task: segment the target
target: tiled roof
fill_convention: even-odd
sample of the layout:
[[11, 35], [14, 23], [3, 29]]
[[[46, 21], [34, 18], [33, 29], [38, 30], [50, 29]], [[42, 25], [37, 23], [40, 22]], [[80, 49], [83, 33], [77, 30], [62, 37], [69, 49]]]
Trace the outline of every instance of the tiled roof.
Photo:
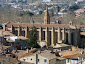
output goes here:
[[29, 51], [30, 53], [34, 53], [38, 51], [38, 49], [36, 48], [31, 49]]
[[62, 51], [60, 52], [62, 56], [63, 54], [64, 57], [67, 56], [79, 54], [81, 54], [82, 50], [75, 50], [71, 51], [69, 50], [65, 50], [67, 51]]
[[82, 54], [78, 57], [84, 57], [85, 59], [85, 52], [84, 54]]
[[11, 58], [13, 57], [8, 56], [8, 60], [6, 56], [7, 55], [0, 55], [0, 62], [3, 62], [4, 60], [4, 64], [16, 64], [21, 63], [15, 58]]
[[80, 35], [85, 35], [85, 32], [80, 32]]
[[83, 54], [77, 54], [66, 56], [64, 57], [67, 58], [74, 59], [78, 59], [78, 57], [84, 57], [85, 59], [85, 53]]
[[83, 12], [84, 14], [85, 10], [85, 9], [79, 9], [75, 11], [75, 13], [79, 13]]
[[67, 58], [59, 57], [57, 55], [57, 59], [60, 60], [65, 60]]
[[22, 56], [20, 57], [25, 57], [33, 55], [35, 53], [27, 53]]
[[65, 56], [65, 58], [76, 59], [78, 59], [78, 56], [81, 54], [75, 54], [73, 55]]
[[13, 55], [14, 53], [17, 57], [18, 55], [18, 58], [20, 58], [24, 55], [28, 53], [27, 52], [26, 50], [17, 50], [17, 53], [14, 52]]
[[16, 36], [8, 31], [6, 31], [0, 30], [0, 33], [2, 33], [4, 37], [5, 36], [7, 35], [12, 36]]
[[1, 48], [5, 49], [10, 48], [14, 48], [10, 46], [4, 46], [0, 45], [0, 49], [3, 49]]
[[26, 40], [29, 39], [23, 36], [19, 36], [17, 37], [23, 40]]
[[34, 26], [38, 28], [42, 27], [43, 28], [47, 28], [45, 27], [52, 28], [53, 27], [57, 29], [59, 26], [62, 30], [64, 28], [68, 29], [73, 28], [71, 29], [79, 28], [83, 28], [85, 26], [83, 25], [77, 25], [75, 26], [67, 24], [37, 24], [33, 23], [35, 24], [25, 23], [16, 23], [10, 22], [6, 24], [7, 27], [11, 27], [13, 25], [15, 27], [20, 27], [18, 26], [24, 27], [28, 27], [26, 26], [31, 27], [33, 27]]
[[40, 53], [39, 54], [39, 55], [48, 59], [49, 60], [56, 58], [57, 59], [56, 55], [51, 53], [48, 51], [44, 51]]
[[7, 27], [11, 27], [12, 24], [14, 27], [19, 27], [20, 26], [25, 27], [29, 26], [27, 27], [33, 27], [34, 26], [38, 28], [41, 27], [46, 28], [47, 27], [52, 28], [53, 27], [58, 28], [59, 27], [63, 29], [64, 28], [68, 28], [66, 29], [72, 28], [68, 26], [70, 25], [62, 24], [36, 24], [24, 23], [14, 23], [8, 22], [10, 23], [6, 24]]
[[21, 64], [35, 64], [33, 63], [25, 62], [21, 61]]

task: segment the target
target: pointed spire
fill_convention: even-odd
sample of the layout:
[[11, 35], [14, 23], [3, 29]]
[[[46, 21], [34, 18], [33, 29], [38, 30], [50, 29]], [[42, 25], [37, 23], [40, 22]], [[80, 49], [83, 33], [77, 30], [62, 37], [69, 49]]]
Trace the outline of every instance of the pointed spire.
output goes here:
[[46, 9], [45, 15], [47, 15], [45, 16], [49, 15], [48, 8], [47, 6]]
[[44, 18], [44, 24], [50, 24], [50, 18], [48, 10], [48, 7], [46, 7], [46, 10]]

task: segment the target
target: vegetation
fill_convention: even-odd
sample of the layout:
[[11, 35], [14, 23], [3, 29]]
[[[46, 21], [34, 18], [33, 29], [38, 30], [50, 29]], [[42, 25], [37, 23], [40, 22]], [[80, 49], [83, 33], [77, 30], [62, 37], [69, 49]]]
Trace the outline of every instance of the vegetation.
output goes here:
[[68, 15], [63, 15], [65, 16], [61, 19], [63, 20], [62, 23], [67, 24], [70, 22], [68, 21], [73, 21], [73, 24], [76, 25], [85, 25], [85, 15], [79, 16], [77, 17], [73, 14], [66, 14]]
[[19, 14], [21, 15], [19, 16], [29, 15], [31, 18], [34, 14], [31, 12], [27, 11]]
[[3, 29], [3, 27], [1, 23], [0, 25], [0, 29]]
[[39, 11], [40, 16], [43, 12], [44, 11]]
[[[38, 15], [33, 15], [33, 12], [32, 15], [29, 14], [29, 12], [23, 12], [18, 9], [16, 9], [9, 7], [5, 6], [7, 7], [0, 7], [0, 24], [5, 23], [10, 21], [13, 22], [23, 22], [21, 23], [25, 22], [23, 23], [29, 23], [30, 21], [30, 17], [31, 15], [32, 17], [34, 20], [34, 21], [38, 23], [38, 22], [43, 23], [44, 19], [44, 14]], [[70, 14], [70, 13], [66, 15], [63, 15], [63, 17], [62, 21], [63, 19], [62, 23], [67, 24], [70, 22], [68, 21], [73, 21], [73, 24], [77, 25], [81, 25], [84, 24], [85, 26], [85, 15], [84, 15], [77, 17], [76, 18], [74, 14]], [[56, 20], [54, 18], [55, 14], [54, 16], [49, 17], [52, 19], [50, 19], [52, 22]], [[52, 11], [52, 13], [53, 13], [53, 12]], [[24, 15], [23, 16], [23, 14], [24, 14]], [[29, 16], [29, 15], [30, 15], [30, 16]]]
[[57, 12], [59, 12], [61, 8], [58, 6], [57, 7]]
[[37, 42], [37, 32], [36, 27], [32, 27], [32, 31], [31, 29], [30, 34], [28, 44], [29, 46], [35, 48], [39, 48], [40, 47]]
[[77, 4], [75, 4], [71, 6], [70, 5], [69, 10], [72, 12], [76, 10], [80, 8], [79, 7]]

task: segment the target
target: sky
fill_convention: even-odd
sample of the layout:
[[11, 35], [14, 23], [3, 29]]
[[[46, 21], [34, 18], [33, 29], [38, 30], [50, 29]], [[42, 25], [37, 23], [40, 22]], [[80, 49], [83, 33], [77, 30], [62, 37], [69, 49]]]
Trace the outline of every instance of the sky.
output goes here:
[[47, 2], [52, 0], [43, 0], [43, 2]]

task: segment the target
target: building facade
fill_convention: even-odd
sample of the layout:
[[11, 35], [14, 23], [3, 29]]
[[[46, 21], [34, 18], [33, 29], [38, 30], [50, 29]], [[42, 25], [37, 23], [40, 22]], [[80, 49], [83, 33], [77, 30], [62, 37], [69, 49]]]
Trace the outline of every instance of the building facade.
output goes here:
[[43, 46], [45, 45], [50, 47], [51, 46], [52, 47], [57, 45], [57, 43], [65, 43], [77, 46], [80, 41], [80, 32], [78, 28], [77, 30], [77, 27], [72, 25], [66, 24], [50, 24], [50, 18], [49, 13], [47, 8], [46, 11], [44, 18], [44, 23], [43, 24], [39, 24], [33, 23], [34, 24], [26, 23], [15, 23], [9, 22], [3, 26], [3, 30], [5, 31], [9, 31], [17, 36], [23, 36], [27, 38], [29, 38], [29, 33], [32, 27], [35, 26], [37, 30], [37, 38], [40, 45]]
[[18, 59], [21, 61], [28, 62], [36, 64], [61, 64], [59, 63], [63, 64], [61, 63], [65, 64], [66, 63], [65, 60], [60, 61], [62, 62], [57, 62], [60, 60], [57, 60], [57, 58], [55, 54], [49, 53], [45, 51], [46, 52], [42, 52], [37, 54], [29, 53], [24, 55], [20, 58]]

